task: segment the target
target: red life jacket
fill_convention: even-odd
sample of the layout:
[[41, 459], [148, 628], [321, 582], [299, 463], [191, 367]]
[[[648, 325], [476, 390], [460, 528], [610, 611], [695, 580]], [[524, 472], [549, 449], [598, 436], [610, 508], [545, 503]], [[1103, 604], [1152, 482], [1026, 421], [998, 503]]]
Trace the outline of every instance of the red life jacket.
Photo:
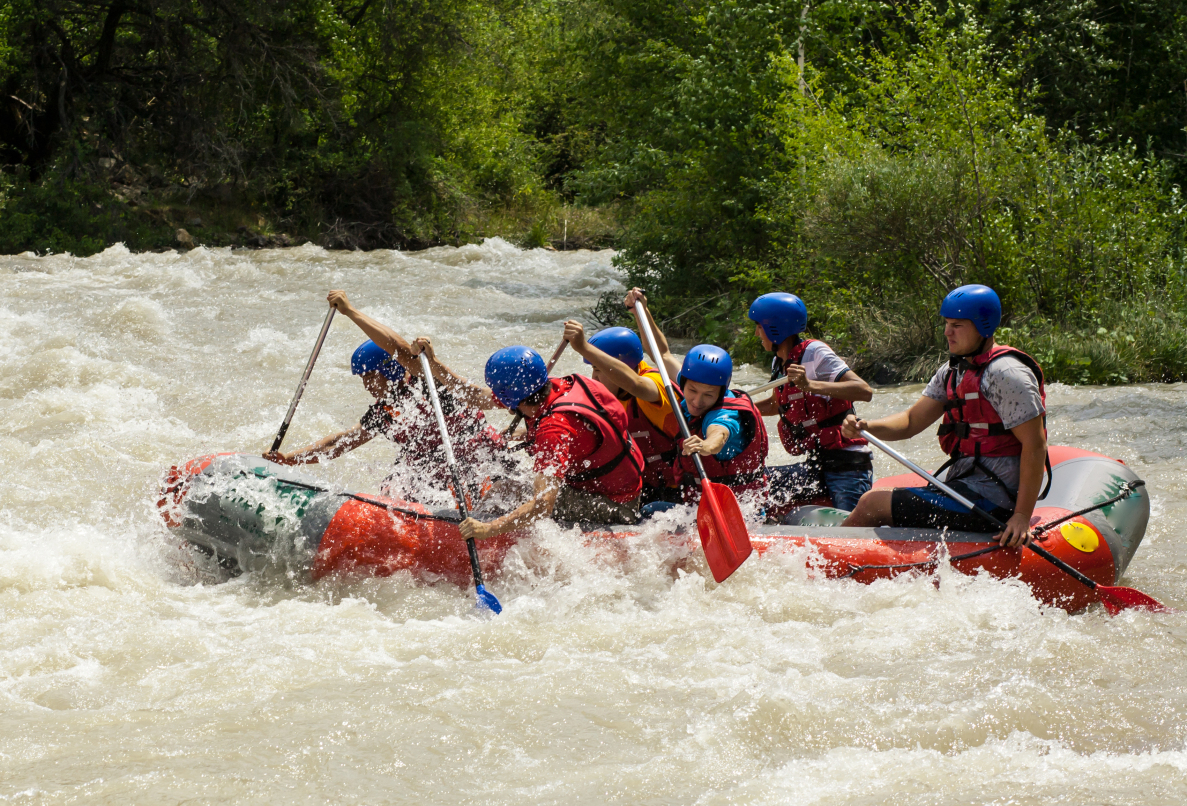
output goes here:
[[[440, 461], [444, 461], [443, 444], [431, 402], [409, 393], [401, 399], [379, 401], [369, 409], [362, 424], [369, 431], [380, 433], [393, 442], [411, 446], [420, 455], [440, 454]], [[439, 390], [439, 397], [449, 433], [458, 459], [463, 460], [481, 447], [505, 449], [505, 442], [499, 432], [487, 423], [482, 411], [460, 403], [446, 390]]]
[[642, 487], [641, 472], [644, 464], [641, 451], [628, 434], [626, 413], [622, 405], [601, 383], [580, 375], [572, 375], [564, 378], [550, 379], [552, 393], [536, 416], [528, 422], [528, 451], [534, 454], [535, 435], [540, 423], [553, 414], [563, 412], [575, 415], [592, 427], [599, 445], [582, 463], [582, 467], [570, 467], [564, 475], [564, 483], [579, 490], [608, 496], [639, 495]]
[[[702, 464], [710, 481], [727, 485], [737, 494], [750, 493], [759, 496], [765, 502], [768, 483], [765, 471], [765, 462], [769, 449], [769, 442], [762, 416], [748, 395], [740, 390], [731, 390], [735, 396], [731, 398], [722, 397], [706, 414], [718, 408], [737, 411], [742, 427], [742, 437], [746, 447], [732, 459], [723, 461], [714, 456], [700, 456]], [[681, 472], [686, 500], [698, 498], [699, 482], [693, 457], [682, 454], [684, 440], [682, 436], [677, 440], [678, 468]], [[704, 415], [689, 417], [688, 426], [690, 434], [701, 435]]]
[[[636, 398], [632, 397], [624, 403], [628, 421], [628, 430], [633, 440], [639, 447], [644, 460], [643, 481], [645, 486], [656, 488], [675, 487], [678, 480], [674, 468], [677, 451], [677, 439], [679, 435], [679, 427], [674, 414], [670, 412], [664, 417], [664, 428], [657, 427], [643, 411]], [[654, 376], [662, 384], [662, 377], [656, 368], [647, 368], [640, 376]], [[673, 404], [679, 406], [679, 398]]]
[[958, 385], [954, 380], [956, 373], [955, 368], [949, 371], [946, 386], [947, 399], [944, 405], [944, 417], [937, 433], [942, 449], [953, 458], [985, 456], [996, 457], [1021, 455], [1023, 445], [1004, 425], [1000, 416], [981, 392], [982, 376], [990, 363], [1006, 355], [1015, 357], [1031, 370], [1038, 382], [1043, 405], [1045, 411], [1045, 389], [1043, 372], [1035, 360], [1021, 351], [1005, 345], [995, 345], [990, 351], [961, 360], [965, 370]]
[[[409, 391], [400, 398], [379, 401], [370, 408], [361, 420], [362, 427], [373, 433], [379, 433], [393, 442], [406, 447], [404, 462], [419, 472], [425, 472], [439, 482], [446, 483], [451, 479], [446, 462], [443, 443], [431, 403]], [[483, 460], [506, 447], [505, 441], [496, 429], [489, 425], [481, 411], [461, 403], [446, 390], [441, 389], [439, 397], [456, 458], [463, 463]]]
[[[782, 444], [790, 455], [800, 455], [817, 450], [836, 450], [868, 444], [863, 438], [848, 439], [842, 435], [842, 424], [848, 415], [855, 412], [851, 401], [813, 394], [802, 390], [792, 384], [788, 383], [776, 389], [775, 394], [779, 407], [780, 416], [778, 428]], [[800, 362], [808, 346], [818, 340], [804, 339], [792, 349], [782, 366]]]

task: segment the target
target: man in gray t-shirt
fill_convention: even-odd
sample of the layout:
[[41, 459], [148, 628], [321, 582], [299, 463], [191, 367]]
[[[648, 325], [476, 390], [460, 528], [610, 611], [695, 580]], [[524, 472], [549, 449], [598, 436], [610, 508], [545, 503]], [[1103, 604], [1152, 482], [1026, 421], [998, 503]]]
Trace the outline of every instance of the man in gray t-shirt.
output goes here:
[[[1003, 545], [1016, 546], [1030, 542], [1030, 520], [1041, 489], [1046, 460], [1046, 438], [1041, 371], [1031, 358], [1018, 351], [1005, 352], [994, 343], [993, 334], [1001, 320], [1000, 300], [992, 289], [978, 285], [960, 287], [946, 297], [941, 308], [951, 360], [937, 371], [921, 397], [909, 410], [870, 422], [850, 416], [842, 429], [847, 437], [857, 436], [862, 429], [884, 440], [909, 439], [934, 424], [951, 406], [953, 417], [940, 428], [941, 444], [957, 458], [941, 480], [1007, 525], [996, 535]], [[997, 529], [937, 488], [874, 489], [864, 495], [843, 525], [850, 526], [888, 525], [982, 531]]]
[[[1008, 430], [1045, 414], [1038, 380], [1030, 368], [1017, 358], [1007, 355], [995, 360], [987, 366], [981, 377], [980, 392], [992, 406], [1002, 420], [1003, 427]], [[1019, 482], [1020, 456], [980, 457], [980, 467], [975, 467], [973, 458], [959, 458], [940, 478], [945, 482], [959, 480], [972, 494], [968, 497], [986, 499], [999, 508], [1012, 510], [1014, 505], [1011, 495], [1017, 492]], [[965, 371], [951, 368], [946, 361], [936, 372], [923, 392], [924, 397], [944, 403], [947, 399], [947, 386], [951, 372], [956, 374], [952, 382], [959, 385]], [[997, 476], [1009, 491], [987, 474], [982, 467]]]

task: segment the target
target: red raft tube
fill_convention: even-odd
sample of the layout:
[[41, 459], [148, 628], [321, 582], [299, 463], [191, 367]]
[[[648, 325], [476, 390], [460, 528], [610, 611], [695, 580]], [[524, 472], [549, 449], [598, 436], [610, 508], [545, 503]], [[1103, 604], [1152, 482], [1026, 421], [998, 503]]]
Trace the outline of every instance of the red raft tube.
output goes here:
[[[362, 573], [384, 577], [405, 569], [426, 582], [447, 581], [464, 587], [470, 583], [470, 565], [455, 511], [433, 512], [420, 505], [388, 497], [330, 490], [296, 470], [247, 455], [221, 454], [197, 459], [169, 470], [158, 505], [166, 522], [178, 535], [232, 571], [253, 571], [277, 562], [306, 568], [314, 580], [331, 573]], [[811, 546], [814, 567], [827, 578], [849, 577], [865, 583], [907, 572], [929, 570], [946, 557], [961, 572], [972, 574], [982, 571], [999, 578], [1017, 578], [1029, 586], [1038, 600], [1076, 613], [1097, 600], [1093, 592], [1031, 551], [1015, 549], [986, 550], [996, 545], [989, 534], [924, 529], [840, 527], [841, 512], [823, 507], [804, 507], [794, 513], [798, 525], [752, 526], [751, 540], [759, 556], [773, 550]], [[1042, 546], [1101, 585], [1117, 584], [1143, 538], [1149, 515], [1149, 497], [1139, 485], [1126, 498], [1070, 519], [1042, 534]], [[1074, 448], [1054, 446], [1050, 450], [1053, 469], [1050, 490], [1038, 503], [1032, 523], [1043, 525], [1110, 500], [1139, 479], [1126, 465], [1108, 457]], [[479, 542], [480, 561], [488, 572], [496, 570], [519, 535], [514, 533]], [[591, 543], [640, 534], [640, 527], [586, 525], [581, 527]], [[879, 480], [875, 487], [923, 486], [919, 477], [908, 475]], [[656, 538], [693, 545], [697, 539], [694, 529]]]

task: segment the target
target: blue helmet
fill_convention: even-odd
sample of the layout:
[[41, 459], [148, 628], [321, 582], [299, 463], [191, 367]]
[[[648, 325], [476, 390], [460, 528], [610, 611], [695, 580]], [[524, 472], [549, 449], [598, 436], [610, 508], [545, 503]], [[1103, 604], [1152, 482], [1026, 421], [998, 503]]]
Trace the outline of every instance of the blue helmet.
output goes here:
[[686, 356], [678, 380], [680, 384], [690, 381], [728, 388], [732, 375], [733, 366], [731, 357], [725, 350], [714, 345], [702, 344], [695, 346]]
[[960, 287], [950, 292], [943, 301], [940, 312], [942, 317], [954, 319], [967, 319], [972, 321], [978, 333], [985, 338], [992, 336], [998, 327], [1002, 317], [1002, 309], [1000, 300], [995, 290], [983, 285], [973, 284]]
[[548, 380], [548, 370], [544, 361], [536, 351], [526, 346], [511, 346], [500, 349], [489, 357], [485, 370], [485, 380], [496, 400], [508, 409], [515, 409], [527, 398], [547, 384]]
[[[623, 327], [613, 327], [598, 332], [588, 339], [588, 343], [596, 347], [605, 353], [625, 363], [632, 369], [636, 369], [644, 356], [642, 344], [638, 336], [630, 329]], [[590, 363], [587, 358], [585, 363]]]
[[390, 354], [370, 339], [359, 346], [352, 355], [351, 364], [352, 375], [360, 375], [373, 371], [380, 371], [384, 377], [393, 382], [400, 382], [405, 377], [405, 370], [403, 366], [392, 358]]
[[805, 303], [797, 296], [789, 293], [777, 292], [760, 296], [751, 305], [748, 314], [749, 318], [760, 325], [768, 339], [777, 346], [787, 339], [800, 333], [807, 327], [807, 309]]

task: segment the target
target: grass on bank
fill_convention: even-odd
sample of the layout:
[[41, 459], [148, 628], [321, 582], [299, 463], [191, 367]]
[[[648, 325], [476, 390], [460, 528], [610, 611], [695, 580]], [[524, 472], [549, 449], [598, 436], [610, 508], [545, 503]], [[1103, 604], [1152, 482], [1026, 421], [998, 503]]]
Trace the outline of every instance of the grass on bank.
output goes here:
[[[378, 245], [362, 225], [338, 221], [308, 221], [274, 208], [248, 188], [227, 183], [198, 191], [153, 182], [124, 165], [116, 172], [96, 169], [79, 180], [58, 179], [41, 185], [0, 179], [0, 255], [32, 250], [42, 254], [68, 253], [83, 257], [99, 252], [118, 242], [135, 251], [159, 251], [186, 246], [177, 239], [183, 229], [195, 245], [211, 247], [281, 247], [310, 242], [329, 248], [374, 248]], [[402, 249], [478, 242], [488, 237], [500, 237], [525, 248], [594, 249], [611, 247], [621, 229], [619, 205], [612, 204], [595, 207], [567, 205], [553, 193], [539, 192], [501, 204], [463, 198], [449, 217], [449, 228], [413, 238]]]

